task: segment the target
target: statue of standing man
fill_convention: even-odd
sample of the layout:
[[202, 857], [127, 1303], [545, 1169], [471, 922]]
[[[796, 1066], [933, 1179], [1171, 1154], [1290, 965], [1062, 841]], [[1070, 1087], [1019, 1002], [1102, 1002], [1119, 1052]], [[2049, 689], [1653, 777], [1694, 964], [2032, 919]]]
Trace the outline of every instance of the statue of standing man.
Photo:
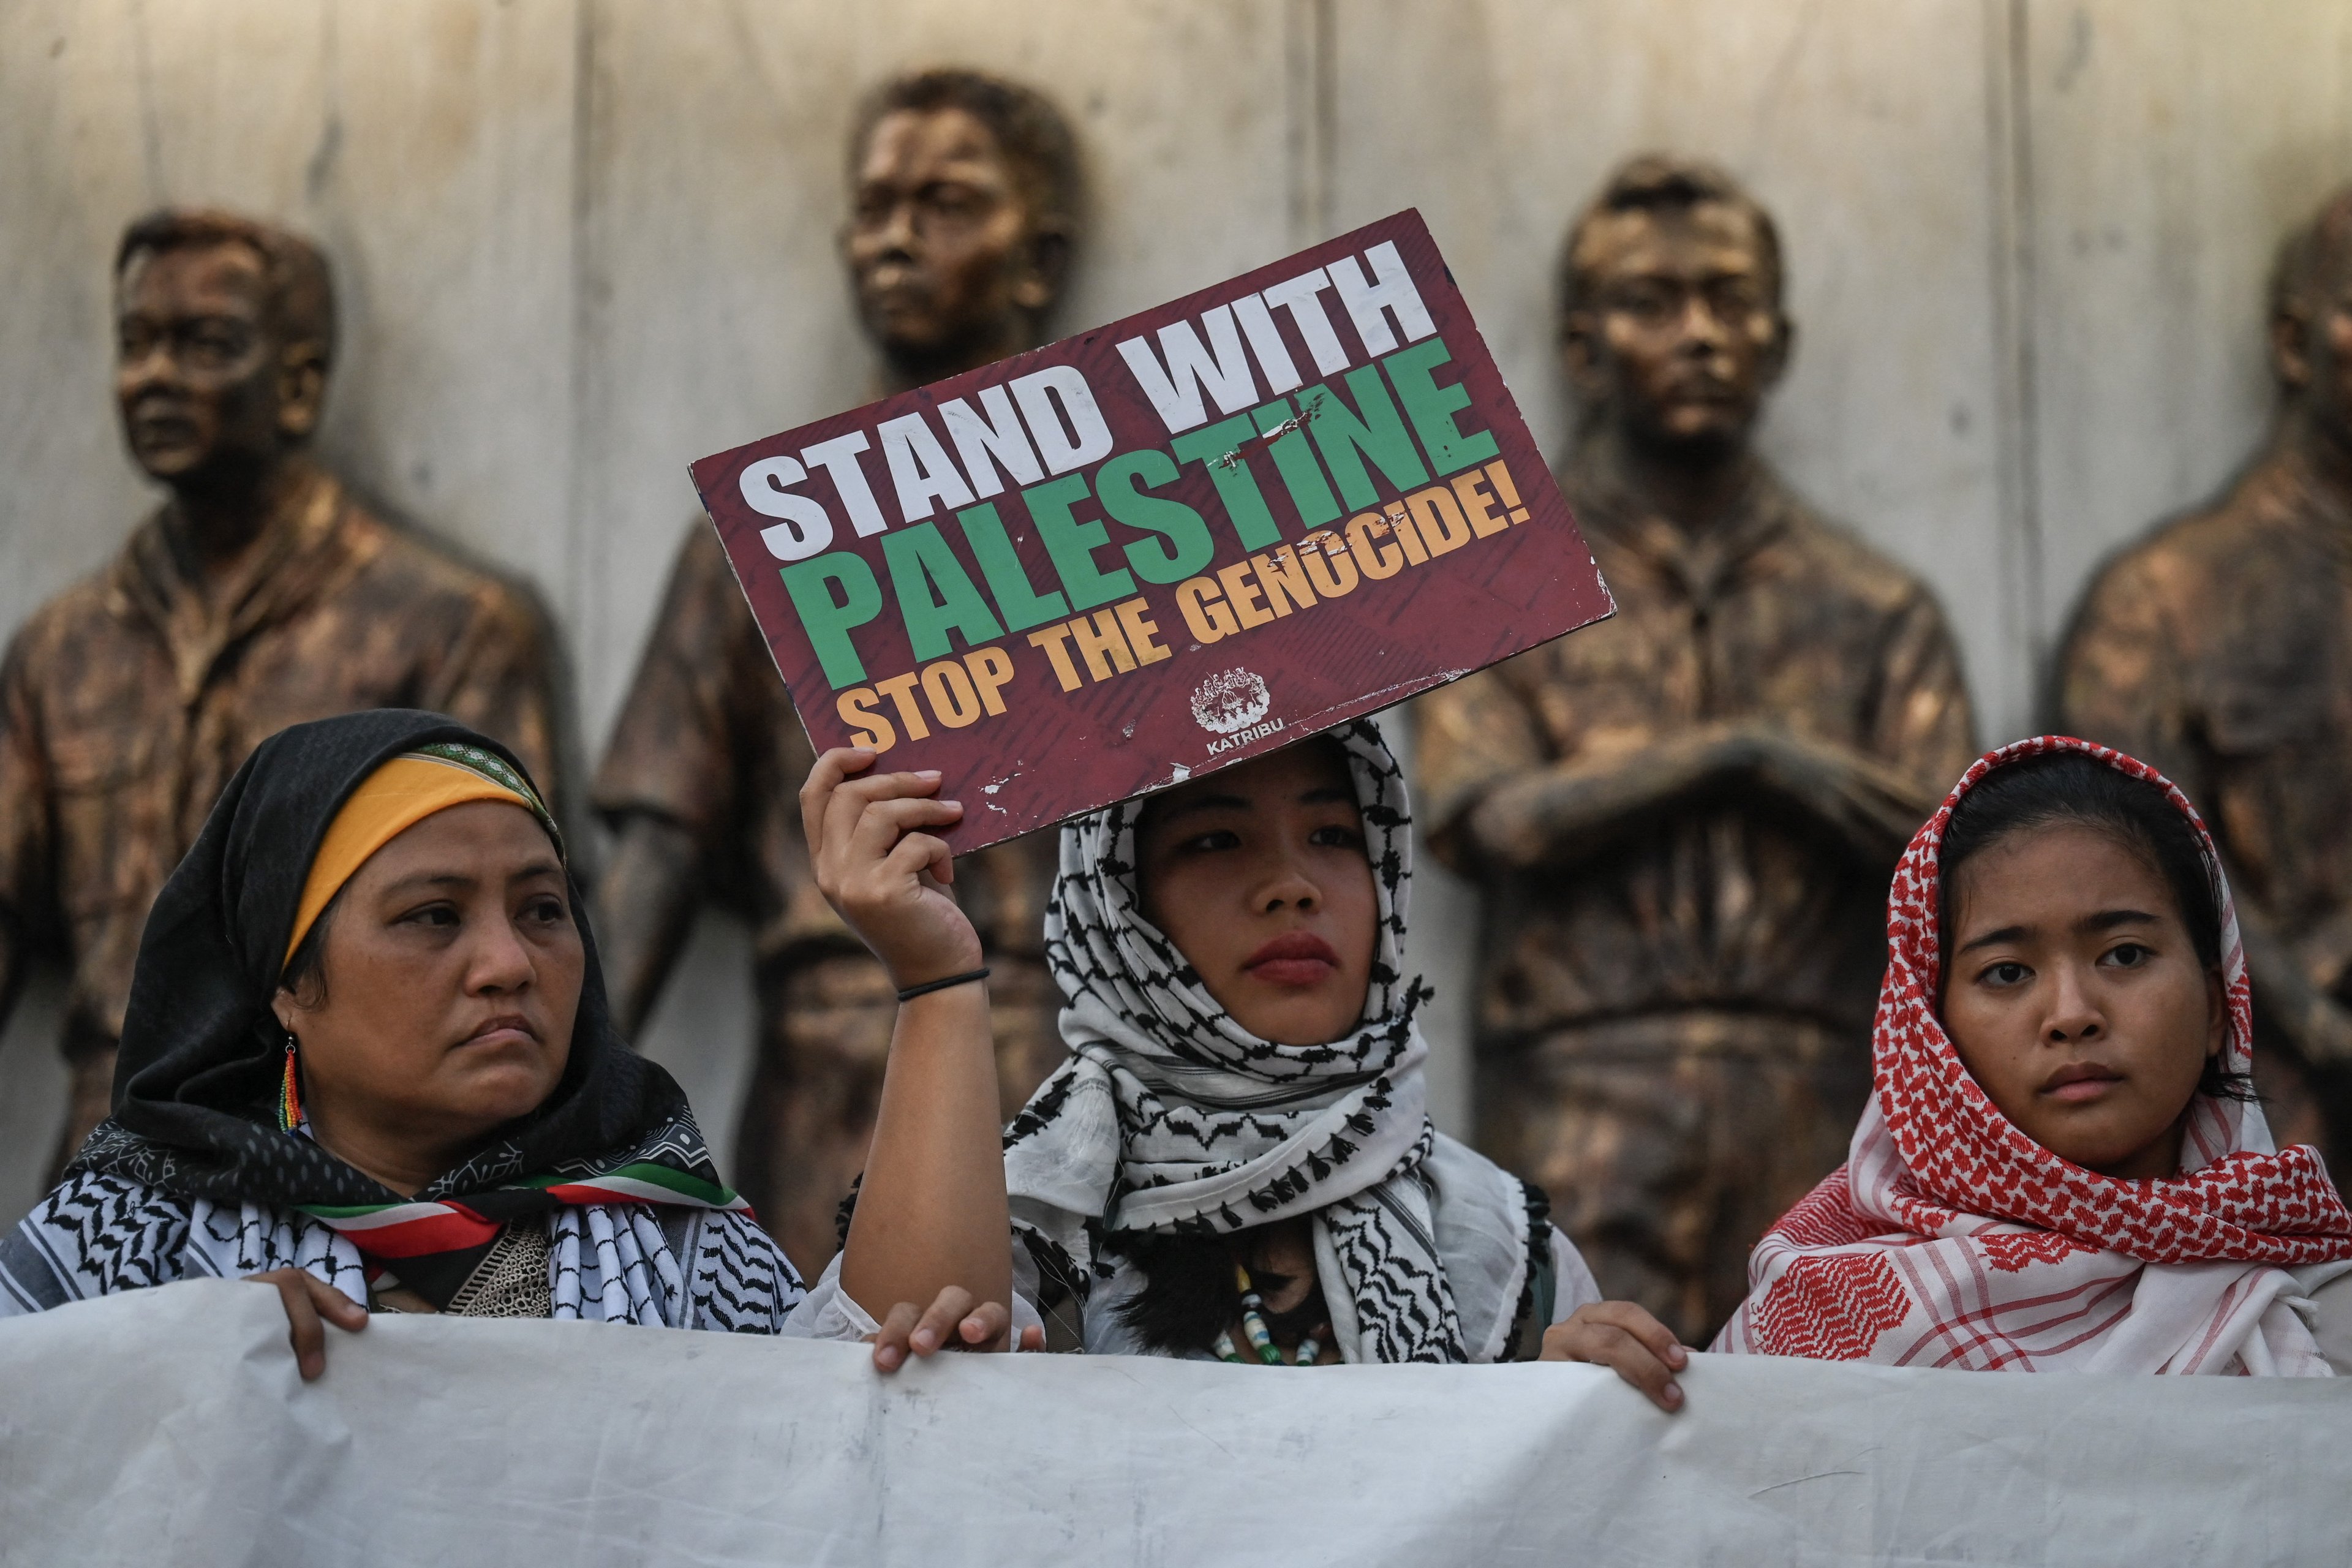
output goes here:
[[2061, 660], [2061, 726], [2143, 758], [2173, 778], [2204, 815], [2227, 862], [2252, 977], [2258, 1037], [2284, 1049], [2258, 1050], [2262, 1091], [2279, 1142], [2318, 1142], [2338, 1171], [2352, 1155], [2352, 188], [2346, 188], [2284, 244], [2273, 276], [2268, 337], [2280, 407], [2269, 441], [2219, 500], [2166, 524], [2107, 565], [2086, 594]]
[[1779, 237], [1769, 214], [1719, 170], [1675, 158], [1640, 157], [1619, 171], [1572, 228], [1560, 268], [1560, 342], [1580, 421], [1560, 482], [1617, 605], [1615, 618], [1442, 689], [1420, 703], [1416, 740], [1424, 810], [1438, 854], [1484, 891], [1475, 1111], [1481, 1149], [1543, 1188], [1609, 1297], [1641, 1301], [1689, 1343], [1703, 1343], [1745, 1295], [1748, 1252], [1769, 1224], [1842, 1161], [1866, 1086], [1888, 877], [1910, 835], [1973, 756], [1972, 719], [1952, 639], [1933, 596], [1910, 574], [1813, 514], [1751, 449], [1750, 432], [1790, 353]]
[[0, 1019], [31, 957], [45, 950], [71, 970], [64, 1042], [72, 1081], [59, 1163], [108, 1110], [115, 1052], [142, 931], [153, 898], [202, 826], [221, 788], [258, 742], [285, 726], [358, 710], [396, 706], [441, 710], [511, 745], [542, 780], [553, 778], [553, 705], [549, 644], [537, 611], [511, 589], [372, 514], [310, 453], [333, 361], [335, 333], [329, 268], [310, 243], [275, 226], [224, 212], [190, 210], [158, 212], [131, 225], [116, 256], [117, 400], [131, 456], [170, 495], [109, 565], [38, 609], [15, 635], [0, 670]]
[[[598, 922], [622, 1027], [634, 1034], [652, 1010], [697, 909], [706, 897], [733, 906], [754, 924], [760, 1016], [757, 1068], [740, 1126], [734, 1179], [798, 1267], [813, 1278], [835, 1251], [836, 1207], [863, 1166], [897, 1002], [884, 971], [827, 909], [809, 873], [795, 796], [814, 756], [709, 522], [691, 526], [593, 791], [594, 805], [618, 835], [617, 854], [600, 889]], [[850, 135], [850, 206], [841, 246], [859, 317], [883, 363], [878, 396], [929, 383], [1038, 345], [1065, 278], [1076, 229], [1076, 144], [1057, 111], [1033, 90], [972, 71], [934, 69], [890, 81], [866, 100]], [[958, 858], [955, 890], [988, 947], [1003, 1109], [1008, 1119], [1061, 1058], [1057, 993], [1044, 965], [1043, 914], [1055, 864], [1055, 835], [1047, 831]]]

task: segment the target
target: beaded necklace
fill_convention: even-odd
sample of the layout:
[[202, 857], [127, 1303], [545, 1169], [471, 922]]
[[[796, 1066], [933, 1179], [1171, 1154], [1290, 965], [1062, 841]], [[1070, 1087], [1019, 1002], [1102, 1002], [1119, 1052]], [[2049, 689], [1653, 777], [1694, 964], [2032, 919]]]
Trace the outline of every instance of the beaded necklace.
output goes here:
[[[1286, 1363], [1265, 1322], [1263, 1301], [1246, 1268], [1237, 1260], [1234, 1265], [1236, 1284], [1241, 1294], [1242, 1321], [1245, 1335], [1260, 1361], [1269, 1366], [1317, 1364], [1322, 1356], [1328, 1325], [1319, 1325], [1300, 1341], [1293, 1361]], [[1213, 1348], [1219, 1360], [1246, 1365], [1234, 1342], [1229, 1330], [1220, 1330]]]

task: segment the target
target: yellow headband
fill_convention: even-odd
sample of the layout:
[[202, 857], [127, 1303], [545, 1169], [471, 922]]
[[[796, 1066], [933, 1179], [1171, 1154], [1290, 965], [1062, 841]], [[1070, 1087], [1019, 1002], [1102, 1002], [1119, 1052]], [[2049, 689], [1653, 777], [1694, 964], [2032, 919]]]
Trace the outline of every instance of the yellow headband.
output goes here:
[[327, 904], [359, 868], [388, 842], [425, 817], [457, 805], [480, 801], [506, 802], [530, 810], [554, 835], [545, 809], [522, 778], [493, 754], [473, 747], [436, 746], [429, 751], [402, 754], [383, 764], [352, 793], [333, 818], [308, 872], [285, 956], [288, 963]]

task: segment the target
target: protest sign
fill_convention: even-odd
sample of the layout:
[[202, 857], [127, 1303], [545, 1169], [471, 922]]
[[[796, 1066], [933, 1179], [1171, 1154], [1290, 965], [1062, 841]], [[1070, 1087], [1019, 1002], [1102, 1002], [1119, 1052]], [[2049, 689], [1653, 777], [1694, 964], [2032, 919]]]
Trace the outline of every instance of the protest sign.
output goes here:
[[971, 849], [1266, 752], [1519, 652], [1611, 613], [1592, 559], [1418, 213], [1409, 211], [1115, 324], [693, 463], [694, 480], [813, 742], [879, 750], [886, 769], [938, 768], [968, 813], [950, 840]]

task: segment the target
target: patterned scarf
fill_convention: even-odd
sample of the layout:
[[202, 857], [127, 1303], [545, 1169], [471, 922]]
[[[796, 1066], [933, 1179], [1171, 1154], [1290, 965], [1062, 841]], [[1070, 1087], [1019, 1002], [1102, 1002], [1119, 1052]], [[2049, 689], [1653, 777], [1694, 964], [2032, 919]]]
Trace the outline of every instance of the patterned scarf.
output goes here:
[[2049, 1152], [2006, 1120], [1968, 1071], [1936, 1016], [1940, 961], [1938, 847], [1955, 805], [1989, 773], [2020, 760], [2062, 750], [2083, 753], [2156, 787], [2197, 829], [2220, 910], [2230, 1034], [2222, 1066], [2238, 1074], [2251, 1070], [2251, 999], [2233, 905], [2210, 837], [2187, 799], [2156, 771], [2121, 753], [2072, 739], [2046, 737], [2003, 747], [1976, 763], [1910, 845], [1888, 899], [1889, 956], [1874, 1040], [1874, 1091], [1852, 1141], [1850, 1159], [1766, 1235], [1750, 1258], [1751, 1292], [1713, 1346], [1720, 1351], [1979, 1369], [2328, 1374], [2308, 1329], [2286, 1301], [2305, 1292], [2289, 1268], [2352, 1258], [2352, 1219], [2314, 1149], [2275, 1150], [2258, 1105], [2200, 1095], [2190, 1110], [2179, 1176], [2134, 1181], [2096, 1175]]
[[[288, 1267], [300, 1268], [358, 1302], [369, 1300], [374, 1267], [346, 1234], [299, 1209], [193, 1199], [118, 1176], [81, 1173], [69, 1176], [11, 1232], [0, 1233], [0, 1319], [187, 1279], [236, 1279]], [[779, 1334], [803, 1291], [788, 1260], [748, 1216], [726, 1210], [662, 1208], [631, 1202], [562, 1206], [546, 1215], [549, 1318], [761, 1334]]]
[[633, 1054], [613, 1027], [593, 940], [576, 884], [570, 889], [587, 958], [570, 1055], [557, 1087], [542, 1105], [411, 1199], [389, 1190], [298, 1131], [299, 1097], [289, 1086], [286, 1037], [270, 1008], [313, 868], [344, 805], [386, 765], [417, 758], [472, 771], [531, 807], [562, 849], [538, 793], [519, 763], [493, 742], [437, 715], [387, 709], [294, 726], [262, 742], [231, 781], [194, 846], [160, 894], [142, 937], [119, 1058], [113, 1114], [88, 1140], [69, 1169], [82, 1174], [113, 1176], [186, 1200], [300, 1213], [346, 1237], [374, 1267], [392, 1261], [401, 1280], [439, 1304], [457, 1289], [509, 1223], [552, 1224], [562, 1208], [623, 1204], [677, 1205], [726, 1212], [754, 1231], [748, 1205], [719, 1180], [682, 1092], [662, 1069]]
[[1400, 974], [1410, 869], [1410, 810], [1400, 770], [1375, 727], [1360, 720], [1333, 733], [1347, 753], [1376, 884], [1380, 927], [1362, 1022], [1352, 1035], [1325, 1046], [1285, 1047], [1251, 1036], [1211, 997], [1177, 948], [1139, 912], [1135, 869], [1139, 801], [1124, 802], [1064, 827], [1059, 876], [1045, 923], [1048, 960], [1067, 1000], [1059, 1026], [1074, 1055], [1038, 1090], [1008, 1133], [1005, 1168], [1016, 1231], [1056, 1258], [1077, 1290], [1112, 1271], [1101, 1244], [1117, 1231], [1224, 1233], [1311, 1214], [1318, 1255], [1337, 1265], [1335, 1316], [1350, 1305], [1362, 1361], [1465, 1361], [1461, 1320], [1433, 1228], [1432, 1190], [1423, 1169], [1434, 1134], [1425, 1113], [1424, 1044], [1414, 1017], [1428, 991]]

